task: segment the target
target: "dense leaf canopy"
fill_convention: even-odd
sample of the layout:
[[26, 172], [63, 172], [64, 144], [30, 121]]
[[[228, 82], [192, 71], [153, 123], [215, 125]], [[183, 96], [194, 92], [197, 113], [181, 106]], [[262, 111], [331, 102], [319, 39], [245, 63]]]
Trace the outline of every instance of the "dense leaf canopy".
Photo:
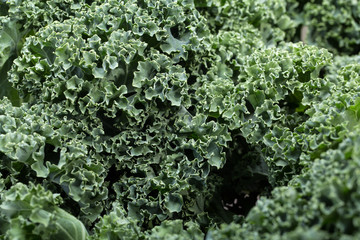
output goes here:
[[360, 55], [360, 3], [356, 0], [289, 1], [237, 0], [129, 0], [123, 1], [101, 0], [0, 0], [0, 239], [62, 239], [67, 240], [104, 239], [208, 239], [358, 239], [360, 235], [360, 207], [359, 203], [360, 149]]

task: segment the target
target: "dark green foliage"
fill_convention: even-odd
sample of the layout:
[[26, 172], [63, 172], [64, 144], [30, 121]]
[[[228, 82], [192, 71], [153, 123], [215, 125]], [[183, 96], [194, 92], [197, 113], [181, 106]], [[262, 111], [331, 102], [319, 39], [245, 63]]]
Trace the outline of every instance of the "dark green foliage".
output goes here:
[[[7, 239], [291, 239], [357, 239], [359, 226], [358, 189], [357, 189], [360, 105], [360, 69], [359, 56], [335, 56], [357, 53], [358, 36], [349, 32], [358, 26], [358, 8], [352, 3], [326, 1], [234, 1], [230, 0], [198, 1], [186, 0], [74, 1], [4, 1], [0, 2], [0, 239]], [[341, 10], [339, 16], [325, 9]], [[305, 25], [309, 35], [302, 35]], [[303, 40], [311, 45], [292, 41]]]
[[[346, 0], [310, 0], [300, 1], [288, 0], [289, 17], [300, 26], [304, 27], [301, 34], [299, 29], [299, 35], [302, 35], [301, 39], [307, 43], [323, 47], [336, 54], [345, 55], [354, 55], [359, 53], [360, 47], [360, 37], [359, 33], [360, 21], [360, 9], [358, 1]], [[294, 39], [299, 39], [299, 36], [296, 38]]]

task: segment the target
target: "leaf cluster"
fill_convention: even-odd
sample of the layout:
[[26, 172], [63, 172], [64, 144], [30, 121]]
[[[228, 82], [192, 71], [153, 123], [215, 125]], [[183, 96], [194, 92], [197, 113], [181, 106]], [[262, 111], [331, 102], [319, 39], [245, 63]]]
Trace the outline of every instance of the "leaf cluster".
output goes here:
[[[243, 239], [341, 239], [357, 239], [359, 226], [358, 190], [357, 185], [360, 106], [360, 64], [357, 52], [359, 37], [355, 34], [358, 23], [356, 3], [348, 5], [345, 1], [285, 1], [211, 0], [207, 1], [175, 0], [80, 1], [74, 0], [28, 1], [2, 0], [0, 7], [0, 239]], [[309, 29], [305, 40], [301, 30], [305, 25]]]

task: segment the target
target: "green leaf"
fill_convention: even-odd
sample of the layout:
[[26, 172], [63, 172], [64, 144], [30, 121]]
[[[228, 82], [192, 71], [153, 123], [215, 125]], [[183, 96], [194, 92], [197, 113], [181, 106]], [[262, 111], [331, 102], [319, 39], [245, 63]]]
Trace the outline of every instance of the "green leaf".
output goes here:
[[73, 216], [62, 209], [58, 207], [55, 211], [55, 215], [57, 219], [55, 223], [59, 230], [56, 234], [52, 235], [54, 239], [75, 240], [86, 240], [88, 236], [88, 234], [83, 224], [77, 219]]
[[76, 240], [87, 240], [88, 234], [83, 224], [83, 223], [67, 212], [57, 206], [59, 202], [58, 194], [53, 194], [49, 191], [45, 191], [43, 187], [39, 185], [36, 186], [32, 184], [29, 187], [23, 184], [19, 183], [8, 190], [2, 193], [2, 198], [0, 207], [0, 211], [5, 218], [11, 224], [2, 230], [12, 236], [12, 239], [23, 239], [27, 236], [37, 236], [38, 239], [53, 239]]
[[165, 198], [165, 207], [171, 212], [180, 212], [182, 208], [183, 204], [183, 200], [181, 195], [180, 194], [172, 193]]
[[8, 80], [8, 72], [10, 69], [13, 61], [17, 54], [17, 50], [18, 52], [20, 47], [20, 42], [24, 33], [19, 33], [20, 26], [15, 22], [5, 22], [0, 31], [0, 98], [8, 97], [15, 106], [20, 106], [20, 99], [17, 91], [11, 85]]

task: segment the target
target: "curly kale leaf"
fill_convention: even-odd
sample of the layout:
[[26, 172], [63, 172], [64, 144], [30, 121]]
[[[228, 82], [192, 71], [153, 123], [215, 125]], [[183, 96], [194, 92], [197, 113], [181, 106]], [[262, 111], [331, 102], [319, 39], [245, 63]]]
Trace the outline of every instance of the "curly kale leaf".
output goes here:
[[60, 196], [45, 190], [42, 186], [30, 184], [29, 187], [21, 183], [18, 183], [6, 191], [2, 192], [0, 208], [0, 220], [2, 224], [0, 232], [9, 239], [55, 239], [78, 240], [85, 240], [88, 235], [87, 231], [82, 223], [73, 216], [59, 207], [61, 200]]

